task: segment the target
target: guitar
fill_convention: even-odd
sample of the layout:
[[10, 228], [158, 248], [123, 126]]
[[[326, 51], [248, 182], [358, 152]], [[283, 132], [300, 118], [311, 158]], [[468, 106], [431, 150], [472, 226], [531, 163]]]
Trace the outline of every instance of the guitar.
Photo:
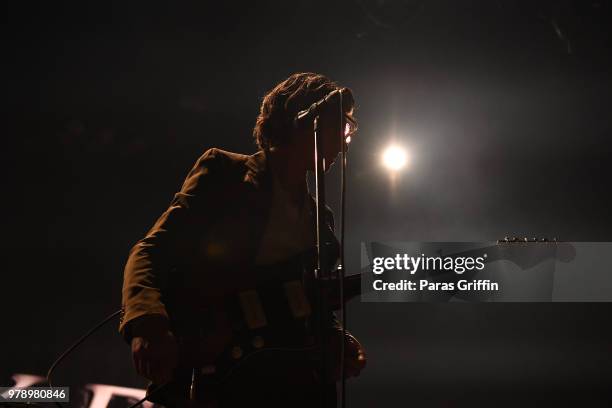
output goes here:
[[[244, 274], [247, 278], [236, 283], [234, 292], [199, 300], [195, 308], [192, 303], [176, 301], [168, 304], [171, 329], [175, 336], [179, 347], [179, 365], [175, 373], [178, 394], [185, 396], [185, 388], [188, 382], [190, 400], [205, 404], [214, 402], [219, 389], [231, 387], [233, 382], [239, 382], [241, 376], [251, 375], [260, 367], [278, 367], [277, 371], [294, 374], [297, 382], [302, 375], [311, 375], [312, 369], [320, 359], [321, 351], [315, 341], [318, 326], [316, 320], [318, 310], [336, 311], [341, 307], [339, 276], [314, 281], [308, 272], [310, 265], [304, 259], [306, 254], [301, 254], [284, 262], [270, 266], [259, 267]], [[350, 300], [361, 293], [360, 274], [344, 277], [344, 300]], [[329, 320], [324, 323], [325, 327], [334, 325], [330, 315]], [[320, 310], [319, 300], [326, 305]], [[319, 299], [317, 293], [323, 294]]]
[[[317, 310], [314, 282], [308, 279], [302, 254], [280, 264], [249, 271], [249, 279], [236, 285], [235, 292], [203, 302], [196, 308], [175, 306], [171, 313], [171, 328], [179, 343], [180, 361], [177, 377], [183, 385], [183, 395], [188, 388], [191, 400], [206, 403], [212, 403], [219, 388], [229, 384], [243, 372], [251, 372], [258, 367], [268, 367], [279, 364], [278, 372], [287, 372], [287, 366], [297, 366], [296, 371], [307, 370], [320, 355], [315, 342], [315, 329], [313, 319]], [[557, 255], [559, 251], [540, 251], [538, 256], [525, 256], [524, 246], [546, 248], [566, 249], [567, 245], [548, 240], [504, 239], [489, 247], [484, 248], [489, 254], [488, 263], [500, 260], [508, 260], [526, 269]], [[318, 288], [323, 295], [327, 311], [340, 309], [339, 278], [335, 277], [320, 281]], [[344, 277], [345, 302], [361, 294], [361, 273]], [[483, 248], [444, 255], [453, 257], [478, 255], [482, 254]], [[438, 278], [452, 273], [440, 272]]]

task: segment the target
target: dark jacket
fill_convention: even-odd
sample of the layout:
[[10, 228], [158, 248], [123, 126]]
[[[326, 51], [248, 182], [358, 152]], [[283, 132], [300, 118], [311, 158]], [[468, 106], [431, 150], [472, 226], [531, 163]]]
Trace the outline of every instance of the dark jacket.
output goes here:
[[[123, 312], [119, 328], [126, 341], [131, 342], [131, 323], [145, 315], [161, 315], [172, 319], [180, 308], [197, 310], [202, 300], [220, 298], [235, 292], [237, 284], [249, 278], [242, 273], [252, 268], [267, 224], [272, 200], [272, 174], [267, 170], [267, 152], [260, 151], [250, 156], [210, 148], [199, 158], [168, 208], [160, 217], [144, 238], [133, 247], [125, 267], [122, 300]], [[225, 395], [225, 406], [240, 406], [259, 397], [254, 396], [272, 383], [280, 406], [312, 406], [312, 401], [318, 401], [319, 396], [316, 375], [302, 379], [269, 366], [265, 375], [266, 367], [256, 368], [254, 373], [245, 372], [245, 382], [237, 381], [239, 392], [228, 391]], [[330, 264], [337, 263], [338, 243], [333, 234], [333, 216], [327, 207], [325, 239]], [[162, 394], [157, 393], [153, 399], [172, 407], [171, 395], [186, 395], [189, 377], [177, 380], [176, 389], [169, 389]], [[330, 406], [335, 404], [335, 384], [324, 385]], [[266, 401], [270, 405], [270, 393], [265, 390], [260, 402]], [[338, 325], [333, 316], [330, 321], [332, 325]]]

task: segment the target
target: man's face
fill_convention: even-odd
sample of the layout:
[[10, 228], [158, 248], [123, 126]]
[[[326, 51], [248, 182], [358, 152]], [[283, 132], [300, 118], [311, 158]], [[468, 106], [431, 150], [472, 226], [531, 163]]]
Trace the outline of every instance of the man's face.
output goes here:
[[[322, 139], [323, 143], [323, 150], [326, 166], [326, 170], [330, 168], [343, 148], [341, 144], [346, 143], [348, 149], [348, 144], [354, 136], [357, 129], [357, 122], [352, 118], [352, 110], [343, 115], [341, 122], [338, 114], [332, 115], [323, 113], [318, 116], [318, 123], [319, 135]], [[313, 131], [304, 129], [296, 132], [292, 137], [293, 141], [291, 148], [301, 155], [307, 170], [314, 171], [314, 136]], [[339, 129], [343, 129], [342, 135]]]
[[341, 122], [337, 116], [333, 117], [322, 115], [319, 118], [319, 127], [323, 141], [323, 151], [327, 170], [331, 167], [338, 155], [342, 150], [342, 143], [346, 144], [346, 148], [348, 148], [348, 144], [355, 132], [357, 127], [356, 123], [352, 117], [352, 111], [343, 115], [342, 121]]

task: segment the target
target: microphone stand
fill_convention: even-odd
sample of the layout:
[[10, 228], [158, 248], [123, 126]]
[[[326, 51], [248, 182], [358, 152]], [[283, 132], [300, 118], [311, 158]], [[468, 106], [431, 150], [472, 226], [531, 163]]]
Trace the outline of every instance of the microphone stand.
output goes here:
[[341, 318], [342, 328], [342, 338], [340, 352], [341, 399], [341, 407], [346, 408], [346, 346], [345, 341], [347, 337], [347, 318], [345, 292], [344, 288], [345, 280], [345, 222], [346, 194], [347, 144], [345, 136], [345, 126], [341, 126], [344, 122], [344, 114], [342, 93], [340, 93], [340, 125], [341, 159], [341, 175], [340, 210], [341, 214], [340, 223], [340, 235], [339, 262], [338, 271]]
[[[315, 319], [315, 334], [317, 343], [320, 347], [319, 378], [321, 382], [320, 391], [321, 407], [325, 400], [325, 387], [331, 380], [328, 375], [333, 367], [329, 349], [330, 343], [329, 335], [330, 331], [332, 311], [325, 292], [325, 283], [331, 282], [332, 273], [329, 269], [329, 252], [324, 250], [325, 242], [324, 232], [327, 227], [325, 220], [326, 201], [325, 196], [325, 176], [326, 166], [322, 138], [319, 131], [319, 116], [316, 115], [313, 122], [314, 136], [315, 185], [316, 221], [316, 268], [314, 272], [316, 312]], [[339, 91], [339, 103], [341, 150], [341, 227], [339, 277], [340, 304], [342, 319], [342, 335], [340, 344], [341, 406], [345, 408], [346, 386], [345, 348], [346, 328], [346, 314], [344, 294], [344, 278], [345, 274], [344, 265], [345, 196], [346, 182], [346, 144], [344, 139], [342, 93]]]
[[329, 382], [329, 331], [331, 311], [324, 295], [324, 282], [332, 275], [327, 269], [329, 264], [326, 259], [327, 254], [324, 250], [325, 240], [324, 234], [325, 224], [325, 162], [323, 150], [323, 141], [319, 131], [319, 116], [316, 115], [313, 122], [314, 132], [314, 158], [316, 218], [316, 247], [315, 258], [316, 258], [314, 275], [315, 281], [315, 328], [316, 344], [320, 347], [319, 366], [320, 396], [321, 408], [325, 404], [325, 387]]

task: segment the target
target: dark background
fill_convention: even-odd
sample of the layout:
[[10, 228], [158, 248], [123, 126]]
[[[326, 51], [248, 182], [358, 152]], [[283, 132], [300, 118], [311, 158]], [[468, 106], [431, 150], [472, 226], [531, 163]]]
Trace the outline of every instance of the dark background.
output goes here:
[[[1, 289], [3, 322], [0, 377], [16, 373], [44, 374], [53, 360], [78, 336], [120, 307], [121, 272], [129, 250], [165, 208], [195, 160], [206, 149], [213, 146], [250, 154], [256, 150], [250, 135], [263, 94], [297, 70], [322, 72], [355, 92], [360, 130], [350, 149], [347, 225], [348, 268], [359, 269], [359, 242], [379, 240], [450, 241], [490, 241], [509, 235], [558, 237], [567, 241], [610, 241], [610, 200], [611, 68], [610, 3], [590, 1], [341, 1], [274, 2], [140, 2], [23, 3], [3, 6], [4, 110], [2, 160], [6, 184], [2, 207], [3, 265]], [[370, 362], [360, 378], [349, 381], [349, 405], [355, 407], [411, 405], [433, 407], [508, 405], [605, 406], [610, 402], [612, 338], [608, 304], [362, 304], [350, 303], [350, 328], [365, 344]], [[131, 365], [128, 346], [119, 338], [114, 321], [75, 352], [57, 371], [56, 383], [99, 383], [143, 387]], [[393, 183], [380, 165], [380, 152], [392, 139], [410, 149], [411, 164]], [[337, 189], [330, 188], [330, 201], [337, 206]]]

